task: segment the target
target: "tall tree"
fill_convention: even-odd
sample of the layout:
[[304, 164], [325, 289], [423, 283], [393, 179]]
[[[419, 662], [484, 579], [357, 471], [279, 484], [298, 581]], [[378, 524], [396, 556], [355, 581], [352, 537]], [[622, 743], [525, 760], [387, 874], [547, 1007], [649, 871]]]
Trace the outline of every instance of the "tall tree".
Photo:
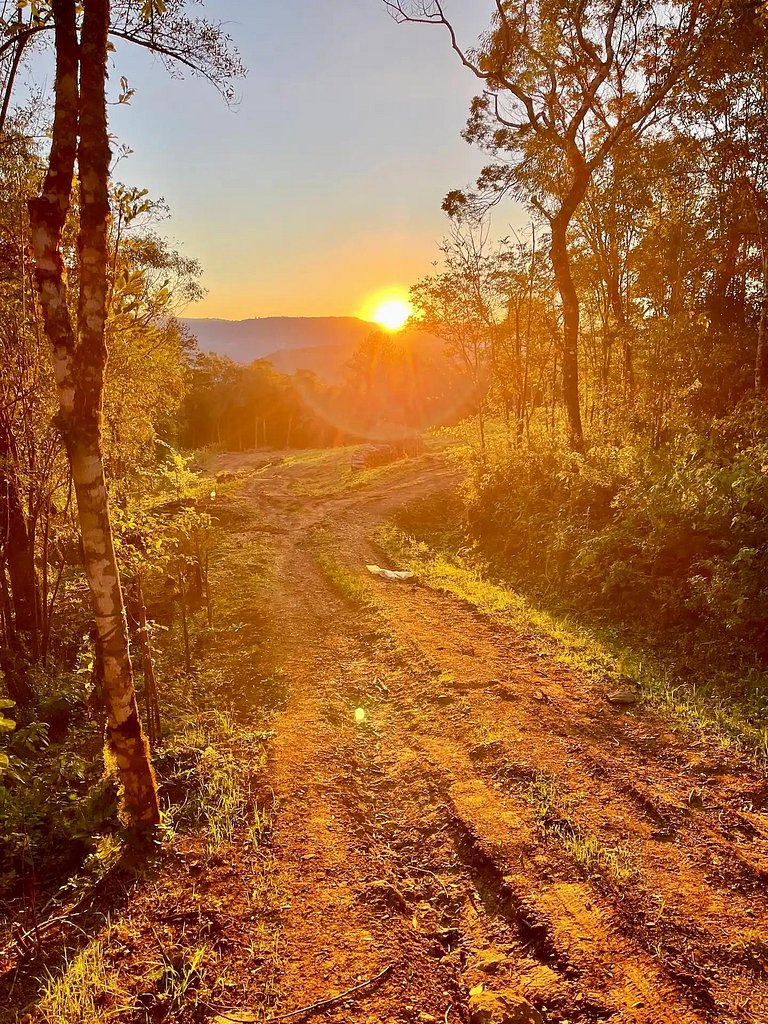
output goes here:
[[[486, 86], [473, 103], [465, 138], [480, 145], [498, 159], [482, 173], [473, 199], [488, 202], [510, 192], [529, 203], [550, 224], [550, 254], [562, 310], [562, 388], [570, 435], [575, 448], [583, 446], [578, 353], [580, 313], [569, 248], [569, 228], [596, 171], [620, 142], [637, 137], [658, 121], [660, 107], [705, 50], [718, 42], [720, 35], [734, 28], [726, 0], [703, 4], [695, 0], [660, 5], [641, 0], [566, 0], [555, 9], [541, 0], [495, 0], [490, 30], [474, 51], [463, 48], [440, 0], [383, 0], [397, 20], [445, 26], [462, 64]], [[465, 193], [456, 191], [447, 196], [444, 206], [449, 213], [463, 209], [469, 200]]]
[[[59, 423], [70, 463], [77, 500], [84, 559], [103, 662], [108, 745], [115, 759], [124, 791], [124, 809], [131, 822], [151, 825], [159, 820], [157, 788], [137, 708], [129, 651], [126, 618], [112, 534], [101, 445], [101, 418], [106, 357], [105, 334], [107, 286], [107, 226], [109, 214], [108, 184], [110, 153], [106, 118], [107, 38], [109, 23], [109, 0], [86, 0], [79, 39], [75, 0], [53, 0], [56, 58], [54, 125], [50, 158], [41, 196], [30, 202], [29, 209], [37, 280], [46, 333], [51, 343], [59, 400]], [[76, 320], [71, 316], [68, 285], [62, 250], [62, 233], [72, 201], [75, 160], [78, 166], [80, 220], [78, 237], [79, 279]]]

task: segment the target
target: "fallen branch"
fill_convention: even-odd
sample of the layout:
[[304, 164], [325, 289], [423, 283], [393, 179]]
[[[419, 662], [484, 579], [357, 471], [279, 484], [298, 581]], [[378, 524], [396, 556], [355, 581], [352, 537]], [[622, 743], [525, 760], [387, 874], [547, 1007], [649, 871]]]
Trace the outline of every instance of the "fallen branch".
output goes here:
[[[388, 975], [397, 964], [391, 963], [376, 975], [336, 995], [305, 1006], [266, 1018], [266, 1024], [270, 1024], [290, 1018], [315, 1012], [330, 1006], [344, 999], [350, 995], [364, 988], [372, 986]], [[214, 1011], [222, 1018], [243, 1024], [242, 1017], [234, 1016], [219, 1010]]]

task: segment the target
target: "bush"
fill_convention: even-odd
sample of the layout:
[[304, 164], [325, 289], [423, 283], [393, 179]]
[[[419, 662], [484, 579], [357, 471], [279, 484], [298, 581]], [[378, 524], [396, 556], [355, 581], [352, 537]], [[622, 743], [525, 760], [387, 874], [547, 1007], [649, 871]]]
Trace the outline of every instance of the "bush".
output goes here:
[[558, 594], [566, 602], [635, 628], [695, 631], [711, 643], [727, 642], [765, 659], [768, 652], [768, 429], [763, 415], [747, 407], [716, 423], [710, 433], [682, 435], [659, 453], [632, 444], [597, 444], [581, 456], [553, 437], [537, 437], [471, 472], [465, 491], [469, 531], [479, 550], [504, 568]]

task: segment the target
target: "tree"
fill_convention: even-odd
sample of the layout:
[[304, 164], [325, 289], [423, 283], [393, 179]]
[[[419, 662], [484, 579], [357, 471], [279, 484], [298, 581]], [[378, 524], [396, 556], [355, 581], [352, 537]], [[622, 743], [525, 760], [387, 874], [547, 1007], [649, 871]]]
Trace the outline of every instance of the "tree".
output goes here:
[[[48, 168], [40, 197], [31, 201], [29, 207], [36, 275], [46, 332], [51, 343], [59, 400], [58, 420], [71, 468], [77, 501], [85, 572], [88, 580], [103, 663], [108, 745], [116, 762], [124, 791], [124, 808], [130, 820], [138, 824], [153, 824], [159, 820], [157, 789], [138, 712], [128, 646], [127, 624], [110, 522], [101, 440], [101, 422], [106, 355], [108, 182], [110, 154], [106, 113], [106, 71], [109, 0], [89, 0], [85, 5], [79, 39], [75, 0], [53, 0], [56, 54], [54, 129]], [[61, 247], [63, 230], [72, 200], [75, 161], [78, 167], [80, 224], [78, 233], [79, 285], [76, 322], [70, 314], [68, 287]]]
[[704, 5], [695, 0], [666, 5], [649, 3], [645, 0], [567, 0], [555, 10], [542, 1], [496, 0], [491, 27], [475, 51], [462, 48], [439, 0], [383, 0], [397, 20], [445, 26], [458, 58], [486, 87], [473, 102], [465, 139], [479, 144], [497, 159], [481, 175], [473, 198], [457, 190], [447, 196], [443, 206], [450, 214], [463, 210], [472, 199], [486, 205], [511, 192], [531, 205], [550, 227], [550, 255], [562, 309], [562, 390], [573, 447], [580, 448], [584, 440], [580, 404], [578, 350], [580, 313], [569, 248], [569, 230], [594, 174], [618, 144], [639, 137], [661, 119], [661, 106], [706, 49], [721, 42], [722, 35], [736, 30], [725, 0]]
[[[56, 57], [52, 144], [41, 195], [28, 203], [36, 277], [46, 334], [51, 345], [59, 402], [58, 423], [69, 459], [76, 496], [84, 559], [102, 660], [107, 718], [107, 743], [116, 762], [123, 788], [125, 814], [134, 824], [149, 825], [159, 821], [157, 789], [136, 703], [124, 605], [112, 534], [102, 446], [102, 416], [107, 348], [107, 312], [109, 293], [109, 174], [110, 152], [106, 110], [108, 36], [110, 32], [110, 0], [86, 0], [80, 20], [76, 0], [52, 0], [51, 5], [31, 4], [30, 35], [53, 25]], [[65, 225], [72, 206], [75, 165], [78, 173], [78, 206], [76, 312], [70, 306], [70, 290], [62, 244]], [[168, 14], [166, 4], [142, 4], [143, 21], [149, 23], [149, 39], [164, 56], [178, 54], [154, 35], [154, 10]], [[202, 50], [185, 62], [197, 70], [219, 52], [203, 35]], [[194, 24], [186, 20], [181, 47], [195, 41]], [[118, 5], [127, 20], [135, 5]], [[20, 54], [25, 36], [20, 29], [16, 34]]]

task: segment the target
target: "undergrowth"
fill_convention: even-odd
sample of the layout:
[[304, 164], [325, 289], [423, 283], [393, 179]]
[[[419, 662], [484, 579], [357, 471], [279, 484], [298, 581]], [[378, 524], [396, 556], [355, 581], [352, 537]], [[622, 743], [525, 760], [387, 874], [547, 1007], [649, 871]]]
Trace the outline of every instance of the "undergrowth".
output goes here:
[[[219, 863], [236, 842], [242, 862], [253, 866], [252, 906], [257, 914], [271, 901], [267, 846], [275, 806], [263, 806], [258, 785], [271, 735], [269, 723], [278, 682], [264, 653], [269, 645], [260, 604], [272, 570], [272, 540], [251, 528], [245, 541], [235, 531], [238, 519], [215, 526], [211, 561], [214, 601], [213, 623], [209, 626], [204, 605], [190, 605], [187, 624], [191, 667], [185, 669], [178, 614], [162, 619], [167, 607], [158, 601], [160, 621], [151, 635], [163, 730], [153, 751], [163, 816], [146, 859], [147, 847], [137, 848], [117, 817], [117, 789], [112, 768], [101, 757], [102, 736], [98, 714], [86, 715], [90, 669], [60, 682], [69, 709], [59, 734], [50, 743], [48, 730], [15, 729], [0, 791], [0, 819], [3, 838], [0, 883], [7, 886], [3, 908], [9, 940], [12, 927], [34, 936], [28, 891], [19, 894], [19, 862], [37, 900], [37, 920], [42, 922], [97, 894], [104, 885], [133, 887], [140, 900], [151, 876], [159, 894], [166, 890], [165, 878], [153, 874], [155, 858], [166, 865], [191, 848], [205, 867]], [[30, 1010], [29, 1020], [46, 1024], [92, 1024], [96, 1021], [145, 1019], [143, 996], [165, 1016], [196, 1004], [198, 990], [211, 994], [224, 970], [203, 931], [198, 942], [161, 942], [155, 927], [130, 976], [118, 963], [142, 940], [136, 938], [146, 923], [119, 914], [113, 923], [98, 914], [88, 923], [77, 915], [66, 925], [62, 942], [63, 961], [47, 957], [44, 939], [37, 958], [15, 983], [13, 1005], [0, 1008], [0, 1021], [17, 1022], [14, 1006]], [[13, 856], [17, 848], [30, 857], [26, 863]], [[142, 703], [141, 662], [136, 679]], [[265, 925], [265, 944], [270, 938], [272, 927]], [[227, 585], [216, 585], [221, 572]], [[230, 585], [236, 571], [238, 586]]]
[[[65, 962], [62, 970], [55, 975], [49, 974], [44, 984], [42, 996], [36, 1008], [40, 1021], [46, 1024], [92, 1024], [96, 1021], [103, 1020], [106, 1004], [116, 999], [120, 1002], [122, 993], [109, 964], [105, 957], [105, 939], [90, 943]], [[110, 1016], [116, 1016], [120, 1011], [111, 1006]]]

